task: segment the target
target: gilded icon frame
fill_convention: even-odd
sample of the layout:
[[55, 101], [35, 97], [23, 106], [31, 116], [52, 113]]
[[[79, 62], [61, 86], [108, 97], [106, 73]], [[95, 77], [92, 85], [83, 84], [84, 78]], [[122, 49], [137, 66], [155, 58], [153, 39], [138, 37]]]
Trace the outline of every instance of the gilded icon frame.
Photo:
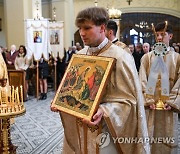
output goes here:
[[115, 64], [115, 59], [110, 57], [90, 56], [77, 54], [73, 54], [73, 55], [68, 66], [61, 82], [52, 103], [52, 107], [54, 107], [61, 111], [82, 119], [91, 120], [94, 114], [98, 108], [98, 106], [101, 101], [109, 78], [113, 68]]

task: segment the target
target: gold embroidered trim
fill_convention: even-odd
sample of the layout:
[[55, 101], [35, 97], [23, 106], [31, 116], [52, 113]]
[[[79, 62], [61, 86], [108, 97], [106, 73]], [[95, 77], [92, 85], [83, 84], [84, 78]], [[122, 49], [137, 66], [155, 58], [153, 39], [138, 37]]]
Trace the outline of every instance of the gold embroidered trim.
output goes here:
[[[87, 127], [92, 133], [99, 129], [99, 126], [98, 125], [92, 126], [91, 126], [87, 124]], [[77, 124], [82, 127], [83, 125], [83, 123], [81, 119], [77, 119]]]
[[[102, 134], [102, 120], [99, 125], [98, 134], [98, 136], [101, 132]], [[99, 144], [96, 143], [96, 154], [99, 154]]]
[[84, 153], [87, 154], [88, 149], [87, 148], [87, 132], [88, 132], [86, 124], [83, 124], [84, 136]]
[[[79, 123], [80, 121], [79, 121], [80, 119], [76, 119], [76, 127], [77, 127], [78, 139], [79, 140], [80, 151], [82, 152], [82, 147], [81, 146], [80, 130], [79, 130], [79, 126], [78, 125], [80, 125]], [[82, 122], [82, 121], [81, 122]], [[82, 125], [81, 125], [82, 126]]]
[[87, 125], [87, 126], [92, 133], [99, 129], [99, 126], [98, 125], [92, 126]]

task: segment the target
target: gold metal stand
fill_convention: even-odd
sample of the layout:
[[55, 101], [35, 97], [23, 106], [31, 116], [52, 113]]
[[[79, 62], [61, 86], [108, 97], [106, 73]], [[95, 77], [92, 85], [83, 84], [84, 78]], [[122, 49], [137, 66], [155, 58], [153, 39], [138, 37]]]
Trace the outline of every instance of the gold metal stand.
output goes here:
[[24, 112], [25, 114], [25, 108], [21, 113], [17, 113], [17, 115], [14, 115], [14, 112], [12, 116], [1, 116], [0, 114], [0, 120], [1, 118], [0, 125], [1, 128], [0, 133], [1, 137], [0, 138], [1, 139], [0, 144], [0, 154], [2, 153], [3, 154], [15, 154], [16, 152], [16, 147], [12, 144], [11, 140], [10, 127], [10, 119], [16, 116], [19, 116], [23, 114]]
[[[15, 117], [20, 116], [25, 113], [26, 110], [25, 109], [23, 99], [23, 93], [22, 86], [20, 86], [20, 90], [18, 90], [18, 86], [15, 90], [14, 86], [5, 86], [5, 84], [2, 84], [0, 80], [0, 154], [15, 154], [16, 152], [16, 147], [12, 144], [11, 140], [10, 129], [10, 119]], [[5, 81], [4, 79], [2, 82]]]
[[1, 147], [2, 151], [0, 151], [0, 153], [7, 154], [14, 154], [16, 153], [16, 149], [14, 145], [13, 147], [10, 136], [10, 118], [6, 117], [8, 118], [3, 118], [2, 121], [2, 134], [1, 132], [2, 137], [1, 135], [2, 140]]

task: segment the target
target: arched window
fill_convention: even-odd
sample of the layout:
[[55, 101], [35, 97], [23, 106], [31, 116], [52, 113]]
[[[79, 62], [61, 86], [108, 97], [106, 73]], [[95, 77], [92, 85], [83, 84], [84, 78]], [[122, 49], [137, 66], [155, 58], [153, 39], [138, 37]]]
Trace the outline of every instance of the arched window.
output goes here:
[[[180, 21], [178, 17], [173, 16], [164, 14], [156, 13], [126, 13], [121, 15], [121, 25], [120, 23], [121, 33], [120, 40], [128, 45], [128, 44], [140, 42], [142, 43], [145, 42], [149, 42], [152, 46], [155, 42], [154, 35], [151, 28], [152, 28], [151, 25], [153, 23], [155, 25], [160, 22], [169, 21], [167, 22], [173, 26], [173, 38], [172, 42], [180, 42]], [[134, 32], [136, 32], [136, 34], [131, 34]]]

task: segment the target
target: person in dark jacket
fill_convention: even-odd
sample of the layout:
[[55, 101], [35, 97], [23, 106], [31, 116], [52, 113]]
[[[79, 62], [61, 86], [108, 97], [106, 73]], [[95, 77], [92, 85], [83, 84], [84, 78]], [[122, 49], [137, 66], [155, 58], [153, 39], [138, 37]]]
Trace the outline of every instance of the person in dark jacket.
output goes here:
[[47, 61], [45, 61], [42, 57], [39, 62], [39, 78], [40, 90], [41, 94], [39, 99], [41, 100], [45, 100], [47, 97], [47, 80], [49, 72], [49, 66]]
[[142, 44], [141, 43], [137, 43], [135, 46], [135, 52], [132, 53], [134, 54], [132, 54], [134, 58], [137, 71], [139, 72], [140, 65], [141, 63], [141, 59], [144, 54], [142, 47]]

